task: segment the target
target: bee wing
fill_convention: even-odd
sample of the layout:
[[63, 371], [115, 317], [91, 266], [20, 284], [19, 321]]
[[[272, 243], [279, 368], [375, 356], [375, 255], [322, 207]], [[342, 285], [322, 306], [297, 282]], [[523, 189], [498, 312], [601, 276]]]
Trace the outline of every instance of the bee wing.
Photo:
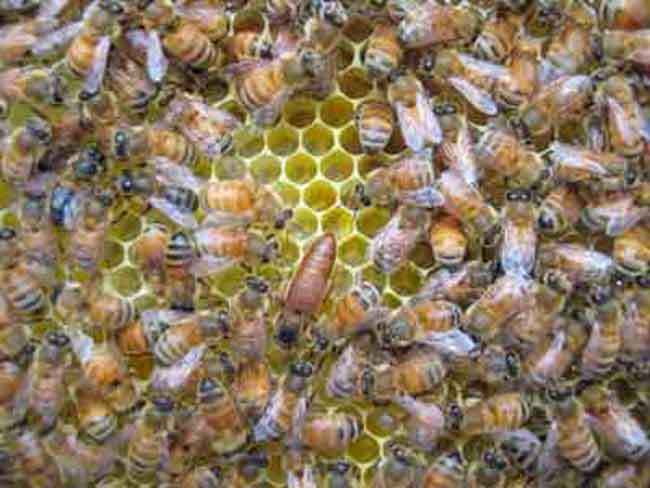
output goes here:
[[78, 329], [67, 328], [66, 332], [71, 342], [72, 349], [81, 364], [85, 364], [91, 359], [95, 345], [94, 339]]
[[234, 79], [249, 73], [254, 70], [267, 65], [273, 61], [266, 59], [245, 59], [238, 62], [229, 64], [222, 69], [222, 72], [226, 78]]
[[150, 328], [155, 327], [160, 321], [171, 325], [187, 318], [191, 313], [176, 310], [160, 309], [150, 309], [142, 312], [141, 315], [141, 319], [143, 326]]
[[459, 329], [455, 328], [447, 331], [439, 332], [430, 332], [417, 341], [429, 346], [441, 355], [449, 357], [472, 357], [478, 353], [479, 345], [471, 336]]
[[43, 0], [40, 4], [37, 14], [37, 18], [47, 19], [51, 19], [59, 15], [67, 6], [70, 3], [69, 0]]
[[447, 160], [449, 167], [457, 171], [470, 185], [475, 186], [478, 182], [478, 173], [474, 151], [469, 130], [466, 124], [463, 124], [459, 132], [456, 144], [443, 143], [442, 148], [443, 154]]
[[606, 232], [607, 235], [612, 237], [617, 236], [634, 226], [649, 215], [647, 208], [633, 207], [624, 211], [615, 213], [607, 219]]
[[149, 31], [146, 53], [146, 61], [147, 73], [150, 79], [155, 83], [161, 83], [165, 77], [169, 64], [162, 47], [159, 34], [156, 30]]
[[192, 213], [186, 212], [180, 210], [166, 199], [154, 196], [149, 199], [151, 206], [162, 212], [164, 214], [171, 220], [180, 226], [192, 230], [198, 227], [198, 223]]
[[215, 227], [234, 226], [238, 227], [247, 225], [251, 222], [252, 218], [250, 215], [236, 215], [225, 211], [211, 210], [202, 223], [202, 227], [210, 226]]
[[488, 93], [472, 84], [471, 82], [459, 77], [451, 77], [447, 79], [451, 85], [475, 108], [486, 115], [493, 116], [498, 115], [498, 107], [495, 102]]
[[172, 365], [168, 367], [157, 366], [152, 374], [151, 383], [151, 387], [156, 390], [169, 390], [173, 391], [176, 390], [184, 385], [192, 373], [200, 363], [206, 347], [205, 343], [193, 348], [181, 359]]
[[635, 50], [627, 56], [629, 60], [644, 67], [650, 67], [650, 48], [641, 48], [636, 50]]
[[78, 21], [66, 25], [59, 29], [39, 37], [32, 47], [31, 52], [36, 56], [41, 56], [52, 53], [61, 49], [68, 45], [81, 31], [83, 27], [83, 21]]
[[305, 396], [300, 397], [293, 413], [289, 443], [290, 446], [297, 447], [301, 445], [303, 431], [307, 416], [308, 406], [308, 402]]
[[399, 201], [403, 204], [426, 208], [433, 208], [443, 206], [445, 202], [445, 198], [433, 185], [429, 185], [416, 190], [401, 191], [398, 196]]
[[630, 144], [633, 142], [636, 135], [633, 127], [622, 106], [612, 97], [607, 97], [607, 103], [609, 111], [609, 118], [617, 128], [625, 143]]
[[415, 108], [407, 107], [401, 103], [396, 104], [395, 109], [400, 128], [405, 142], [408, 147], [416, 152], [423, 150], [427, 141], [437, 144], [442, 140], [441, 130], [435, 115], [430, 108], [430, 104], [419, 93]]
[[585, 157], [581, 149], [564, 143], [555, 142], [551, 144], [549, 151], [549, 157], [554, 164], [586, 170], [598, 175], [603, 176], [607, 176], [607, 170], [600, 164], [596, 161], [591, 160]]
[[236, 263], [236, 260], [227, 257], [207, 255], [200, 257], [193, 262], [190, 271], [195, 277], [205, 277], [223, 271], [223, 270], [232, 266]]
[[83, 90], [89, 94], [97, 94], [101, 88], [106, 70], [111, 44], [111, 40], [109, 36], [103, 36], [100, 40], [96, 48], [93, 57], [93, 62], [84, 82]]
[[166, 158], [162, 157], [155, 157], [150, 160], [153, 164], [156, 170], [156, 178], [164, 184], [180, 186], [197, 191], [203, 186], [203, 181], [195, 176], [190, 169], [173, 162]]

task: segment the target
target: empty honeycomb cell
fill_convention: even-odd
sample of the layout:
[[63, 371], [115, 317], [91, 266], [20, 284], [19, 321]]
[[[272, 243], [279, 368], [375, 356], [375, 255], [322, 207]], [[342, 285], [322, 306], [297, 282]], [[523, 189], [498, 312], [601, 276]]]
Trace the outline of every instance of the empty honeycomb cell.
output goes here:
[[395, 155], [400, 153], [406, 149], [401, 130], [393, 130], [391, 137], [384, 151], [389, 154]]
[[269, 456], [269, 463], [267, 467], [266, 472], [268, 478], [272, 483], [279, 484], [283, 484], [286, 478], [286, 473], [283, 467], [283, 462], [284, 456], [279, 455]]
[[411, 263], [407, 263], [396, 270], [390, 277], [390, 283], [391, 289], [401, 295], [411, 295], [417, 292], [421, 285], [421, 277], [417, 270]]
[[361, 235], [356, 235], [351, 237], [342, 243], [339, 247], [338, 253], [341, 260], [350, 266], [358, 266], [363, 264], [367, 259], [368, 243]]
[[257, 158], [251, 163], [250, 168], [251, 173], [255, 180], [263, 184], [270, 184], [277, 180], [281, 174], [281, 163], [277, 158], [270, 155], [262, 155]]
[[6, 212], [2, 217], [2, 226], [5, 227], [10, 227], [15, 229], [19, 227], [19, 220], [15, 213], [11, 212]]
[[159, 298], [155, 295], [150, 293], [145, 293], [147, 294], [142, 294], [136, 297], [133, 301], [137, 311], [141, 313], [143, 311], [149, 309], [156, 308], [157, 303]]
[[244, 158], [249, 158], [261, 152], [264, 148], [264, 139], [262, 131], [251, 129], [245, 129], [238, 132], [235, 136], [234, 144], [238, 155]]
[[354, 163], [351, 157], [344, 152], [339, 150], [335, 150], [327, 156], [321, 160], [321, 172], [327, 179], [338, 182], [347, 179], [352, 174], [354, 167]]
[[360, 154], [362, 151], [358, 135], [358, 132], [354, 124], [350, 124], [338, 134], [339, 143], [347, 153], [354, 154]]
[[320, 156], [327, 153], [330, 150], [334, 143], [334, 138], [330, 129], [320, 124], [316, 123], [306, 130], [303, 135], [303, 146], [309, 153], [315, 156]]
[[390, 212], [387, 208], [371, 207], [360, 210], [357, 216], [357, 229], [365, 235], [370, 238], [374, 237], [378, 231], [386, 225], [390, 218]]
[[365, 427], [368, 432], [373, 435], [379, 437], [388, 437], [395, 433], [399, 426], [399, 409], [394, 406], [389, 406], [385, 407], [374, 407], [366, 417]]
[[341, 265], [336, 265], [332, 277], [332, 282], [330, 292], [330, 297], [334, 299], [341, 296], [348, 291], [352, 287], [353, 283], [353, 277], [351, 272], [345, 267]]
[[211, 178], [212, 174], [212, 164], [210, 160], [206, 158], [201, 157], [192, 169], [193, 173], [198, 177], [206, 180]]
[[391, 309], [395, 309], [401, 306], [402, 302], [401, 303], [401, 298], [397, 295], [391, 292], [387, 292], [382, 295], [382, 303]]
[[353, 63], [354, 59], [354, 47], [348, 42], [343, 41], [338, 44], [335, 52], [336, 60], [336, 65], [337, 71], [341, 71], [345, 69]]
[[368, 77], [366, 70], [354, 67], [347, 70], [338, 76], [338, 86], [343, 93], [350, 98], [357, 99], [365, 97], [372, 90], [372, 82]]
[[382, 272], [379, 268], [372, 264], [371, 264], [362, 269], [362, 276], [363, 280], [368, 282], [372, 284], [380, 291], [384, 289], [386, 285], [387, 279], [386, 274]]
[[340, 96], [334, 96], [325, 101], [320, 108], [320, 115], [322, 120], [328, 125], [334, 127], [341, 127], [353, 119], [354, 112], [354, 108], [351, 102]]
[[15, 199], [14, 192], [12, 186], [8, 182], [0, 180], [0, 208], [4, 209], [8, 207]]
[[308, 126], [316, 119], [316, 103], [313, 99], [303, 96], [298, 96], [288, 101], [283, 108], [283, 119], [295, 128], [303, 128]]
[[135, 239], [140, 233], [142, 229], [141, 221], [140, 217], [130, 213], [126, 213], [111, 226], [110, 233], [113, 237], [120, 241], [127, 242]]
[[294, 266], [300, 257], [301, 253], [300, 246], [290, 237], [288, 236], [284, 239], [280, 239], [281, 255], [282, 260], [286, 263]]
[[248, 31], [263, 32], [265, 25], [265, 21], [261, 12], [251, 9], [241, 9], [236, 15], [233, 22], [233, 31], [238, 32]]
[[308, 208], [302, 207], [295, 210], [294, 211], [293, 217], [288, 225], [288, 229], [291, 234], [296, 236], [298, 239], [303, 240], [314, 234], [318, 228], [318, 217]]
[[122, 244], [113, 240], [107, 240], [104, 244], [104, 249], [103, 253], [102, 266], [107, 269], [111, 269], [115, 268], [121, 264], [124, 258], [124, 250]]
[[313, 179], [317, 171], [316, 161], [308, 155], [303, 153], [299, 153], [286, 160], [285, 165], [285, 174], [289, 180], [300, 185], [308, 182]]
[[353, 231], [354, 223], [354, 219], [351, 212], [344, 208], [336, 207], [326, 212], [321, 218], [322, 231], [326, 232], [330, 232], [334, 233], [338, 240], [348, 235]]
[[128, 358], [128, 364], [129, 372], [136, 378], [140, 380], [145, 381], [149, 378], [152, 372], [155, 365], [155, 361], [153, 355], [140, 355], [138, 356], [132, 356]]
[[273, 185], [273, 189], [282, 200], [284, 204], [291, 207], [295, 206], [299, 203], [300, 199], [300, 192], [298, 188], [292, 184], [280, 181], [278, 181]]
[[243, 123], [245, 122], [247, 117], [247, 113], [245, 109], [237, 102], [233, 100], [228, 100], [223, 103], [219, 105], [219, 108], [228, 112], [234, 116], [238, 119]]
[[137, 293], [141, 286], [140, 276], [138, 270], [129, 266], [123, 266], [111, 273], [111, 283], [116, 292], [125, 297], [128, 297]]
[[328, 182], [323, 180], [312, 181], [304, 190], [304, 194], [303, 195], [305, 203], [314, 210], [319, 211], [326, 210], [336, 203], [337, 197], [336, 189]]
[[380, 447], [376, 440], [366, 434], [362, 434], [348, 447], [348, 454], [352, 459], [358, 463], [368, 463], [375, 459], [379, 455]]
[[270, 130], [267, 134], [267, 146], [273, 153], [279, 156], [287, 156], [296, 151], [299, 143], [299, 136], [296, 130], [292, 128], [282, 124]]
[[433, 256], [431, 247], [428, 243], [424, 242], [418, 242], [412, 252], [409, 258], [415, 265], [421, 268], [429, 268], [433, 266], [435, 262]]
[[226, 296], [233, 296], [236, 292], [240, 290], [242, 286], [247, 273], [241, 266], [230, 266], [217, 275], [215, 279], [217, 289]]
[[355, 43], [359, 43], [365, 40], [369, 36], [373, 29], [373, 26], [369, 19], [364, 18], [360, 16], [355, 16], [349, 20], [343, 30], [344, 35], [350, 40]]
[[624, 378], [618, 378], [611, 381], [608, 386], [612, 391], [616, 392], [619, 399], [623, 404], [627, 406], [631, 406], [635, 404], [639, 399], [638, 393], [628, 380]]
[[242, 159], [231, 155], [228, 155], [217, 159], [213, 166], [214, 168], [214, 175], [217, 179], [222, 180], [240, 179], [245, 177], [247, 171], [246, 164]]
[[206, 101], [211, 104], [215, 104], [222, 100], [228, 95], [229, 87], [227, 81], [222, 78], [217, 76], [213, 76], [205, 81]]
[[361, 158], [358, 163], [359, 173], [362, 177], [366, 178], [369, 173], [378, 168], [388, 166], [390, 165], [390, 160], [386, 155], [378, 154], [371, 155], [366, 155]]

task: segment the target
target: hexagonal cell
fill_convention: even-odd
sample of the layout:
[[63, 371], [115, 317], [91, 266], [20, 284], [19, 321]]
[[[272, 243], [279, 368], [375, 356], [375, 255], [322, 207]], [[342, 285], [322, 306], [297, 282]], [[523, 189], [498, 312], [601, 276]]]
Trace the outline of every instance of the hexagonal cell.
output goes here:
[[304, 96], [298, 96], [288, 101], [283, 108], [283, 119], [295, 128], [302, 128], [308, 126], [315, 120], [316, 114], [316, 104], [314, 100]]
[[319, 156], [328, 152], [334, 144], [334, 138], [330, 129], [317, 122], [306, 130], [303, 135], [303, 145], [307, 151], [315, 156]]
[[307, 206], [314, 210], [319, 211], [325, 210], [335, 204], [337, 199], [337, 194], [336, 190], [329, 182], [322, 180], [311, 182], [304, 191], [304, 200]]
[[299, 143], [299, 137], [296, 130], [283, 124], [268, 131], [267, 136], [267, 145], [272, 152], [279, 156], [287, 156], [296, 151]]
[[280, 241], [281, 253], [281, 259], [286, 263], [293, 265], [297, 262], [301, 255], [301, 250], [299, 245], [290, 237], [287, 238]]
[[241, 179], [245, 177], [247, 170], [245, 162], [239, 158], [232, 156], [226, 156], [217, 159], [213, 165], [215, 177], [221, 180]]
[[335, 300], [346, 292], [350, 289], [353, 283], [353, 278], [351, 273], [344, 266], [336, 265], [332, 277], [331, 284], [330, 297]]
[[362, 434], [348, 447], [348, 454], [352, 459], [358, 463], [368, 463], [373, 460], [379, 455], [380, 447], [376, 440], [366, 434]]
[[390, 161], [388, 157], [384, 155], [380, 154], [376, 154], [372, 155], [364, 155], [359, 161], [358, 165], [359, 173], [363, 178], [367, 178], [367, 175], [374, 170], [381, 167], [385, 167], [390, 165]]
[[357, 128], [354, 124], [350, 124], [341, 131], [338, 136], [339, 143], [347, 153], [356, 154], [360, 154], [362, 151], [359, 140]]
[[353, 63], [354, 57], [354, 48], [349, 42], [342, 41], [337, 45], [335, 53], [336, 57], [336, 65], [337, 71], [341, 71], [345, 69]]
[[371, 264], [362, 269], [362, 279], [372, 284], [380, 291], [381, 291], [385, 288], [387, 280], [387, 276], [377, 267], [373, 264]]
[[417, 292], [421, 288], [422, 279], [418, 271], [411, 263], [407, 263], [396, 270], [390, 277], [390, 286], [392, 290], [401, 295], [411, 295]]
[[350, 19], [344, 28], [343, 33], [348, 39], [355, 43], [359, 43], [365, 40], [369, 36], [373, 29], [373, 26], [369, 19], [364, 18], [360, 16], [355, 16]]
[[389, 406], [385, 407], [375, 407], [368, 415], [365, 422], [368, 432], [378, 437], [388, 437], [395, 433], [398, 428], [400, 423], [399, 418], [400, 417], [398, 408], [394, 406]]
[[124, 258], [124, 250], [122, 244], [113, 240], [108, 240], [104, 242], [104, 252], [102, 262], [102, 267], [106, 269], [111, 269], [115, 268], [121, 264]]
[[264, 18], [261, 12], [250, 9], [244, 9], [236, 14], [233, 24], [233, 30], [236, 32], [250, 31], [261, 32], [264, 30], [265, 22]]
[[263, 132], [258, 130], [244, 129], [245, 130], [238, 131], [235, 136], [234, 145], [238, 155], [244, 158], [249, 158], [261, 152], [264, 148], [264, 141]]
[[243, 287], [245, 276], [246, 278], [247, 272], [242, 267], [236, 266], [232, 266], [219, 273], [215, 280], [217, 290], [227, 296], [233, 296]]
[[320, 110], [321, 119], [328, 125], [334, 127], [340, 127], [352, 120], [354, 113], [354, 108], [351, 102], [340, 96], [335, 96], [330, 98], [321, 105]]
[[278, 159], [270, 155], [262, 155], [254, 160], [251, 164], [250, 169], [251, 173], [255, 180], [263, 184], [270, 184], [277, 180], [281, 174], [281, 164]]
[[300, 200], [300, 192], [298, 188], [292, 184], [286, 182], [278, 181], [273, 185], [273, 189], [282, 200], [286, 206], [292, 207], [297, 205]]
[[302, 153], [299, 153], [286, 160], [284, 171], [288, 179], [298, 184], [303, 184], [313, 179], [316, 174], [317, 168], [315, 160], [306, 154]]
[[135, 268], [128, 266], [124, 266], [112, 272], [110, 277], [112, 285], [116, 292], [125, 297], [131, 296], [137, 293], [141, 286], [140, 276], [138, 272]]
[[350, 98], [357, 99], [365, 97], [372, 89], [372, 83], [367, 74], [366, 70], [354, 67], [347, 70], [338, 76], [338, 84], [341, 91]]
[[213, 77], [213, 78], [206, 80], [205, 90], [206, 96], [205, 98], [208, 103], [214, 104], [224, 99], [228, 94], [229, 89], [229, 85], [227, 81], [220, 77]]
[[0, 181], [0, 208], [6, 208], [14, 201], [15, 197], [13, 187], [12, 185], [5, 181]]
[[370, 207], [360, 210], [357, 217], [357, 229], [365, 235], [370, 238], [374, 237], [378, 231], [382, 229], [387, 224], [390, 219], [391, 215], [389, 210], [385, 208], [373, 207]]
[[288, 225], [288, 229], [291, 234], [301, 240], [308, 238], [316, 232], [318, 228], [318, 217], [308, 208], [302, 207], [295, 210], [292, 218]]
[[135, 239], [141, 231], [142, 227], [140, 217], [127, 212], [113, 224], [110, 229], [110, 234], [118, 240], [123, 242]]
[[367, 260], [368, 246], [368, 241], [360, 235], [356, 235], [351, 237], [342, 243], [339, 247], [338, 254], [342, 261], [351, 266], [360, 266]]
[[347, 179], [352, 174], [354, 167], [354, 163], [351, 157], [345, 153], [339, 150], [335, 150], [321, 161], [321, 172], [327, 179], [338, 182]]
[[141, 313], [143, 311], [149, 309], [156, 308], [158, 301], [159, 297], [153, 294], [148, 293], [142, 294], [135, 298], [133, 301], [137, 311]]
[[400, 297], [391, 292], [385, 292], [382, 297], [382, 303], [388, 307], [392, 309], [398, 308], [402, 305], [402, 301]]
[[333, 232], [339, 240], [342, 237], [346, 236], [352, 232], [354, 224], [354, 219], [352, 214], [346, 208], [337, 207], [326, 212], [321, 218], [321, 223], [323, 231], [328, 232]]

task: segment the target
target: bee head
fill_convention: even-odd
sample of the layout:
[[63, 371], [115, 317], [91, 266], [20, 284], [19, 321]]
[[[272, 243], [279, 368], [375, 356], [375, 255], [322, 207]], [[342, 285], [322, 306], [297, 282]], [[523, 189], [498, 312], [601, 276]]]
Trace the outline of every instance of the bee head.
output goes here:
[[464, 414], [460, 406], [456, 403], [452, 403], [448, 408], [446, 417], [445, 424], [448, 425], [450, 430], [456, 431], [460, 429], [463, 419]]
[[504, 457], [494, 450], [489, 450], [483, 455], [483, 460], [487, 468], [500, 472], [507, 468], [507, 462]]
[[217, 398], [222, 397], [225, 393], [223, 389], [220, 384], [216, 381], [208, 377], [201, 380], [198, 386], [198, 395], [199, 401], [205, 402], [206, 401], [211, 401]]
[[174, 410], [175, 406], [174, 400], [170, 397], [165, 395], [156, 395], [152, 400], [153, 406], [156, 412], [163, 414], [169, 414]]
[[348, 473], [351, 467], [350, 463], [345, 461], [338, 461], [331, 465], [329, 469], [333, 472], [338, 475], [343, 476]]
[[413, 340], [413, 328], [409, 321], [404, 316], [398, 316], [391, 320], [378, 324], [379, 337], [382, 344], [387, 347], [402, 347], [407, 345]]
[[49, 143], [52, 139], [52, 130], [51, 126], [48, 122], [43, 119], [39, 117], [30, 117], [27, 121], [25, 127], [26, 131], [40, 143], [44, 145]]
[[130, 138], [127, 131], [121, 129], [116, 131], [113, 137], [113, 150], [116, 158], [121, 159], [125, 159], [129, 157], [130, 151]]
[[68, 336], [62, 332], [56, 331], [51, 331], [47, 333], [46, 338], [47, 343], [57, 348], [62, 349], [66, 347], [70, 344], [70, 340]]
[[514, 352], [510, 351], [506, 353], [505, 360], [505, 364], [507, 373], [510, 378], [517, 378], [521, 371], [521, 363], [519, 355]]
[[607, 286], [596, 286], [590, 291], [588, 299], [591, 304], [597, 306], [603, 305], [607, 303], [611, 300], [613, 296], [611, 287]]
[[307, 361], [301, 361], [297, 361], [291, 364], [289, 369], [290, 369], [291, 374], [304, 378], [310, 377], [313, 373], [313, 367], [311, 363]]
[[337, 0], [321, 0], [321, 10], [323, 18], [337, 28], [342, 28], [348, 21], [348, 14], [343, 4]]

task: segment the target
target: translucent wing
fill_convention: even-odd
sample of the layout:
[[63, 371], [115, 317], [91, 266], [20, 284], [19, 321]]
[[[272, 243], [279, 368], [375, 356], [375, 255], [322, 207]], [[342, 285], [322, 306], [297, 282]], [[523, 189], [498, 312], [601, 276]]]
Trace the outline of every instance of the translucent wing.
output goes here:
[[41, 56], [53, 53], [62, 49], [70, 43], [81, 31], [83, 27], [83, 21], [78, 21], [66, 25], [60, 29], [39, 37], [32, 47], [31, 52], [36, 56]]
[[398, 196], [399, 201], [403, 204], [426, 208], [433, 208], [443, 206], [445, 203], [445, 197], [433, 186], [426, 186], [416, 190], [401, 191]]
[[553, 142], [550, 147], [549, 156], [554, 164], [561, 165], [568, 167], [574, 167], [579, 169], [588, 171], [601, 176], [607, 176], [607, 170], [600, 164], [596, 161], [591, 160], [585, 157], [583, 150], [579, 148], [558, 142]]
[[639, 223], [640, 221], [648, 216], [648, 208], [632, 207], [625, 211], [614, 214], [609, 218], [605, 229], [608, 236], [617, 236]]
[[156, 170], [156, 177], [161, 183], [169, 185], [181, 186], [187, 188], [197, 191], [202, 187], [204, 182], [193, 174], [190, 169], [173, 162], [166, 158], [162, 157], [156, 157], [151, 160]]
[[493, 116], [498, 115], [498, 108], [496, 104], [489, 94], [483, 90], [477, 87], [465, 79], [458, 77], [451, 77], [447, 79], [451, 85], [475, 108], [486, 115]]
[[434, 144], [439, 144], [443, 138], [442, 130], [437, 119], [430, 102], [423, 92], [418, 91], [416, 95], [416, 105], [418, 114], [418, 118], [421, 122], [421, 129], [424, 133], [424, 137]]
[[67, 6], [70, 2], [70, 0], [42, 0], [37, 13], [37, 18], [41, 18], [46, 19], [53, 18], [59, 15]]
[[187, 318], [190, 314], [187, 312], [175, 310], [161, 309], [150, 309], [142, 312], [141, 315], [141, 319], [144, 326], [148, 328], [154, 328], [158, 323], [163, 322], [169, 325], [179, 322]]
[[233, 79], [240, 77], [269, 64], [273, 60], [265, 59], [252, 59], [245, 59], [235, 63], [232, 63], [224, 67], [222, 71], [225, 77]]
[[456, 144], [444, 143], [442, 147], [443, 153], [447, 160], [449, 167], [457, 171], [470, 185], [475, 186], [478, 182], [478, 173], [474, 151], [469, 130], [466, 124], [463, 124], [458, 134], [458, 138]]
[[106, 70], [111, 44], [110, 36], [103, 36], [100, 40], [95, 50], [91, 67], [84, 82], [84, 91], [89, 94], [95, 94], [99, 92], [101, 88]]
[[249, 224], [252, 220], [252, 216], [244, 214], [236, 215], [229, 212], [216, 210], [211, 210], [203, 221], [201, 226], [211, 226], [215, 227], [230, 226], [241, 226]]
[[171, 220], [181, 227], [192, 230], [198, 227], [198, 223], [192, 213], [180, 210], [179, 208], [171, 203], [166, 199], [154, 196], [149, 199], [151, 206], [162, 212], [164, 214]]
[[236, 260], [228, 257], [216, 256], [206, 255], [208, 256], [202, 256], [194, 261], [190, 269], [192, 274], [197, 277], [206, 277], [220, 272], [236, 264]]
[[163, 50], [159, 35], [156, 30], [149, 31], [146, 53], [146, 62], [148, 77], [155, 83], [161, 83], [166, 75], [168, 67], [168, 61]]
[[487, 61], [482, 60], [460, 53], [458, 57], [462, 64], [469, 68], [472, 72], [476, 72], [478, 76], [487, 78], [493, 80], [497, 80], [506, 78], [510, 75], [508, 69], [501, 65]]
[[71, 341], [72, 348], [80, 363], [85, 364], [91, 359], [95, 345], [94, 341], [91, 337], [77, 329], [68, 328], [66, 332]]
[[151, 386], [154, 390], [169, 391], [176, 391], [186, 383], [192, 373], [200, 363], [203, 355], [206, 348], [205, 343], [201, 345], [193, 348], [181, 359], [174, 364], [168, 367], [157, 366], [152, 374], [151, 382]]
[[429, 346], [441, 355], [449, 357], [472, 357], [479, 352], [479, 344], [469, 335], [459, 329], [453, 329], [443, 332], [431, 332], [418, 341]]

